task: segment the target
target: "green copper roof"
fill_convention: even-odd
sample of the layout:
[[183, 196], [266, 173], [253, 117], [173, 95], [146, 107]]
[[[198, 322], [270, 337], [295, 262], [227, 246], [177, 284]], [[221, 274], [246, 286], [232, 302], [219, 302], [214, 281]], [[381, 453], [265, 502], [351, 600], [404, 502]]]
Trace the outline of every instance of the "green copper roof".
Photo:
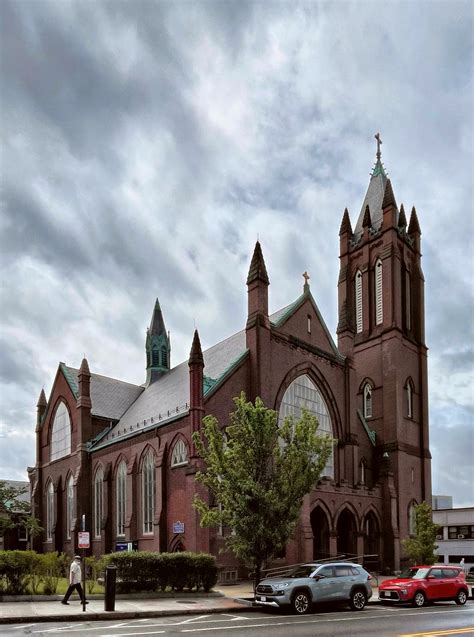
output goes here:
[[217, 382], [217, 379], [214, 379], [208, 376], [204, 375], [203, 380], [203, 392], [205, 396], [212, 388]]
[[377, 159], [371, 174], [371, 177], [374, 177], [380, 175], [387, 177], [384, 167], [380, 159]]
[[70, 372], [69, 368], [63, 363], [59, 363], [62, 371], [65, 377], [71, 390], [76, 398], [78, 397], [78, 387], [75, 380]]
[[377, 445], [376, 444], [376, 433], [375, 431], [370, 429], [361, 411], [358, 408], [357, 413], [362, 424], [373, 446]]

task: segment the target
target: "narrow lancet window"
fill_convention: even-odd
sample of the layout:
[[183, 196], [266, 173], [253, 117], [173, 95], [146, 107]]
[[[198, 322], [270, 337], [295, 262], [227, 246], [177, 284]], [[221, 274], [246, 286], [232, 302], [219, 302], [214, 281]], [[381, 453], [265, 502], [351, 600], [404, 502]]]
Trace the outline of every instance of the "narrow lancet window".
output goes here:
[[376, 320], [376, 325], [382, 324], [383, 320], [383, 275], [382, 262], [379, 258], [375, 265], [375, 298]]
[[355, 277], [355, 293], [356, 315], [356, 329], [357, 333], [361, 333], [363, 330], [363, 323], [362, 292], [362, 273], [358, 270]]

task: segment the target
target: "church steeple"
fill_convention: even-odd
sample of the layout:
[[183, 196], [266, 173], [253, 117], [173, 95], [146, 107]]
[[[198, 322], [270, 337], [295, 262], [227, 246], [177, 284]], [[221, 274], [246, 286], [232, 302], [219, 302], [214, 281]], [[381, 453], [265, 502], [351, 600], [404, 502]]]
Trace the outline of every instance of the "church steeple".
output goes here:
[[167, 334], [159, 301], [157, 297], [149, 328], [147, 329], [146, 346], [147, 375], [146, 386], [150, 385], [170, 369], [170, 354], [171, 350], [169, 334]]

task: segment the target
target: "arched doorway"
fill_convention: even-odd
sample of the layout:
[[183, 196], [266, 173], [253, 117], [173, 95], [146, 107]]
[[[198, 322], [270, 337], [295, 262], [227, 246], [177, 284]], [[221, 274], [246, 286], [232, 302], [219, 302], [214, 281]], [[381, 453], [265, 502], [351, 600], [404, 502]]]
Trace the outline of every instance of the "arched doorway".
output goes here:
[[312, 510], [310, 518], [313, 536], [313, 558], [315, 560], [328, 558], [330, 556], [329, 547], [329, 525], [326, 513], [323, 510], [319, 505]]
[[370, 512], [365, 516], [363, 529], [364, 533], [364, 566], [369, 570], [378, 570], [380, 555], [380, 531], [377, 519], [373, 512]]
[[339, 556], [343, 554], [349, 557], [357, 555], [357, 544], [356, 531], [357, 527], [355, 518], [352, 512], [346, 508], [340, 513], [337, 524], [337, 552]]

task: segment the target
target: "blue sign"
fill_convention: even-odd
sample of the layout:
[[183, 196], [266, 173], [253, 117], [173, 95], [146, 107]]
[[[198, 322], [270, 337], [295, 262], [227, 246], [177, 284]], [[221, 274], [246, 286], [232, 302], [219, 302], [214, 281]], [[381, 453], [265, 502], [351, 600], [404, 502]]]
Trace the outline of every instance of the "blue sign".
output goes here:
[[184, 534], [185, 529], [185, 525], [183, 522], [177, 521], [173, 523], [173, 533], [176, 534]]

